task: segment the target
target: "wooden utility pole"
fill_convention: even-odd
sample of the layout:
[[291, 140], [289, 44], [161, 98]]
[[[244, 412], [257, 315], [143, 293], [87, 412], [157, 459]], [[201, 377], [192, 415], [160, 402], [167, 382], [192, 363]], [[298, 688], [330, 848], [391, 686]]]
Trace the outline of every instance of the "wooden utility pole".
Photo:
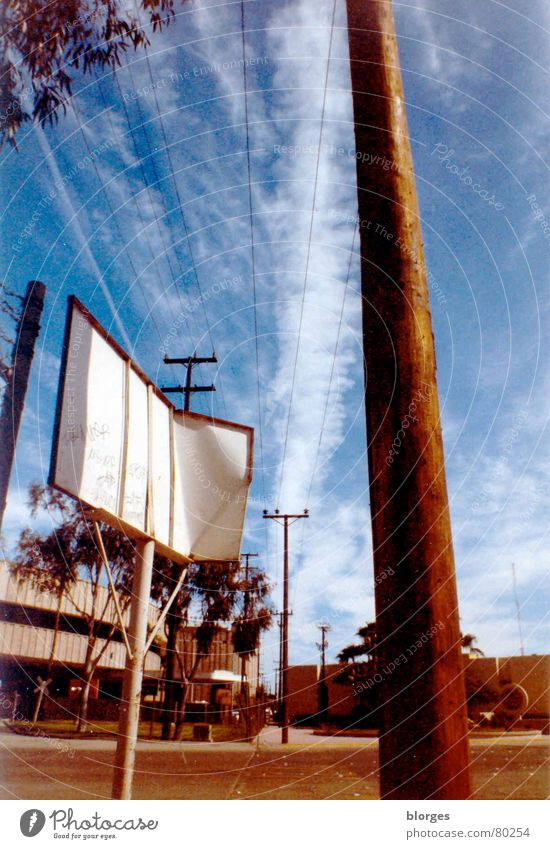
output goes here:
[[288, 608], [289, 594], [289, 554], [288, 535], [289, 521], [291, 525], [299, 519], [309, 518], [308, 509], [301, 514], [280, 514], [279, 510], [275, 510], [273, 514], [269, 514], [267, 510], [263, 510], [263, 519], [272, 519], [283, 525], [284, 531], [284, 569], [281, 644], [281, 711], [282, 715], [281, 722], [281, 744], [288, 744], [288, 728], [289, 724], [288, 715], [288, 620], [289, 612]]
[[319, 720], [322, 722], [329, 708], [328, 687], [326, 672], [326, 650], [328, 646], [327, 633], [331, 630], [331, 626], [326, 623], [322, 623], [317, 626], [321, 632], [321, 643], [317, 643], [317, 647], [320, 649], [321, 661], [320, 677], [318, 691], [318, 708]]
[[[244, 721], [246, 732], [246, 740], [251, 739], [251, 724], [250, 701], [250, 685], [247, 679], [246, 671], [247, 657], [242, 653], [241, 660], [241, 702], [244, 715]], [[245, 586], [244, 595], [243, 614], [247, 622], [250, 617], [250, 606], [249, 602], [250, 596], [249, 588], [250, 570], [249, 561], [251, 557], [259, 557], [258, 553], [252, 553], [249, 552], [241, 554], [241, 560], [245, 558]]]
[[[162, 712], [162, 730], [161, 735], [163, 740], [172, 739], [176, 733], [176, 722], [177, 702], [176, 693], [177, 685], [176, 681], [177, 663], [177, 640], [181, 622], [180, 617], [176, 611], [176, 599], [167, 613], [167, 634], [165, 672], [164, 677], [164, 696]], [[192, 386], [192, 371], [194, 365], [208, 363], [217, 363], [217, 358], [214, 352], [211, 357], [197, 357], [196, 353], [192, 356], [181, 358], [172, 358], [165, 356], [163, 361], [167, 364], [178, 364], [187, 367], [185, 385], [160, 387], [164, 393], [182, 393], [184, 397], [184, 412], [190, 412], [191, 394], [198, 392], [215, 392], [215, 386]], [[177, 579], [177, 568], [175, 564], [171, 575], [175, 583]]]
[[517, 589], [517, 582], [516, 575], [515, 564], [513, 561], [511, 565], [513, 587], [515, 602], [519, 637], [520, 653], [521, 657], [525, 654], [523, 637], [521, 619], [521, 609]]
[[279, 633], [279, 661], [277, 669], [277, 710], [279, 721], [281, 720], [282, 714], [282, 681], [283, 659], [283, 611], [277, 613]]
[[471, 794], [464, 688], [454, 564], [436, 380], [436, 364], [420, 223], [391, 0], [347, 0], [350, 56], [356, 142], [367, 426], [378, 643], [377, 650], [381, 717], [380, 742], [381, 797], [396, 799], [463, 799]]
[[190, 411], [190, 402], [191, 394], [197, 392], [214, 392], [216, 387], [212, 384], [209, 386], [192, 386], [192, 370], [194, 365], [209, 363], [217, 363], [218, 361], [214, 352], [211, 357], [197, 357], [195, 352], [193, 356], [182, 358], [170, 358], [165, 356], [163, 360], [165, 364], [178, 364], [183, 365], [187, 368], [185, 385], [161, 387], [162, 391], [166, 393], [182, 393], [184, 396], [184, 412]]
[[27, 286], [13, 348], [11, 365], [7, 368], [6, 383], [0, 417], [0, 530], [3, 521], [16, 444], [24, 405], [36, 340], [40, 329], [40, 319], [43, 308], [46, 289], [45, 285], [37, 281], [30, 281]]

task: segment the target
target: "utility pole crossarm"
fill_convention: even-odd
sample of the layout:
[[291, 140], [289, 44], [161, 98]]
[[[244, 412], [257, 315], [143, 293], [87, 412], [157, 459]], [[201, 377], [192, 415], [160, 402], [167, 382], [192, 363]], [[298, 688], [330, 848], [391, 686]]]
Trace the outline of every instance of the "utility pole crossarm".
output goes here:
[[189, 413], [191, 393], [200, 392], [212, 392], [216, 391], [215, 385], [211, 384], [210, 386], [192, 385], [192, 370], [195, 365], [219, 362], [214, 352], [211, 357], [197, 357], [196, 354], [192, 356], [181, 358], [171, 358], [166, 355], [163, 359], [164, 363], [169, 364], [179, 364], [184, 366], [187, 370], [185, 385], [170, 386], [160, 387], [164, 393], [182, 393], [184, 397], [184, 411]]
[[170, 358], [166, 356], [162, 359], [165, 364], [176, 364], [189, 365], [209, 363], [217, 363], [218, 361], [215, 353], [210, 357], [197, 357], [195, 356], [183, 358]]
[[296, 520], [305, 518], [309, 518], [309, 512], [306, 508], [303, 513], [299, 514], [280, 514], [277, 510], [272, 514], [270, 514], [265, 510], [263, 516], [264, 519], [285, 520], [294, 519]]

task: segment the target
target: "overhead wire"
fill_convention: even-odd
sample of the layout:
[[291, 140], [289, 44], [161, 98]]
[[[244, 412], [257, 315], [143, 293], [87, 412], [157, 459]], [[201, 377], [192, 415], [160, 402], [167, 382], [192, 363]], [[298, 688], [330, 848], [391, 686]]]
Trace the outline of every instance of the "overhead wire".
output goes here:
[[[356, 240], [358, 233], [358, 224], [356, 220], [353, 234], [343, 295], [340, 309], [338, 327], [335, 342], [328, 385], [325, 400], [322, 420], [311, 477], [309, 482], [306, 499], [306, 503], [309, 503], [314, 480], [317, 470], [320, 453], [328, 412], [333, 380], [336, 367], [336, 362], [341, 335], [346, 302], [349, 289], [349, 284]], [[303, 546], [304, 538], [306, 531], [305, 523], [302, 532], [300, 546]]]
[[[138, 98], [134, 101], [138, 112], [140, 127], [147, 148], [149, 160], [154, 173], [155, 185], [160, 186], [169, 176], [161, 177], [156, 162], [155, 155], [146, 125], [151, 122], [146, 121]], [[176, 246], [175, 242], [172, 238], [172, 248], [179, 267], [179, 276], [175, 273], [170, 260], [164, 234], [161, 230], [161, 236], [165, 253], [167, 257], [177, 293], [181, 304], [181, 295], [180, 288], [177, 284], [179, 280], [183, 281], [194, 268], [194, 262], [191, 258], [192, 269], [185, 268]], [[185, 321], [194, 353], [198, 347], [198, 341], [202, 334], [195, 319], [195, 332], [191, 331], [189, 322], [184, 307], [181, 312], [185, 317]], [[125, 67], [128, 71], [134, 91], [136, 87], [132, 66], [129, 64]], [[162, 201], [164, 206], [166, 217], [170, 213], [165, 194], [161, 192]], [[161, 120], [159, 105], [155, 92], [155, 102], [158, 120]], [[223, 395], [223, 388], [221, 388], [222, 402], [225, 408], [225, 401]], [[195, 367], [200, 374], [203, 367], [199, 365]], [[211, 334], [210, 335], [210, 342], [214, 351], [214, 346]], [[166, 137], [163, 129], [165, 148], [167, 144]], [[202, 297], [200, 299], [204, 307], [204, 301]], [[175, 179], [172, 172], [171, 176]]]
[[[151, 87], [154, 93], [157, 115], [160, 122], [168, 158], [170, 164], [171, 174], [177, 194], [180, 211], [183, 218], [183, 210], [176, 183], [163, 124], [155, 86], [153, 82], [151, 68], [146, 45], [144, 48], [148, 72], [152, 85]], [[161, 182], [154, 154], [146, 128], [146, 124], [138, 97], [135, 101], [139, 116], [140, 126], [147, 148], [152, 168], [154, 172], [156, 184], [160, 186]], [[181, 277], [182, 282], [190, 271], [186, 270], [180, 257], [174, 240], [172, 245], [176, 259], [178, 263], [180, 271], [180, 278], [175, 273], [173, 269], [163, 233], [161, 231], [161, 237], [163, 244], [164, 251], [168, 261], [174, 283], [181, 304], [181, 294], [177, 282]], [[193, 350], [196, 351], [197, 345], [194, 338], [195, 334], [191, 332], [189, 323], [182, 306], [182, 313], [185, 317], [185, 323], [189, 332]], [[127, 63], [125, 67], [129, 74], [134, 91], [137, 91], [133, 73], [132, 63]], [[117, 84], [120, 97], [128, 122], [130, 129], [131, 125], [123, 96], [117, 79]], [[190, 253], [192, 269], [195, 271], [196, 278], [198, 284], [198, 278], [192, 254]], [[134, 6], [136, 14], [136, 19], [139, 20], [139, 9], [136, 0], [134, 0]], [[168, 217], [169, 211], [164, 194], [162, 194], [163, 204]], [[196, 327], [196, 334], [199, 339], [200, 335], [198, 325], [195, 321]], [[223, 388], [220, 386], [223, 405], [225, 408], [225, 402], [223, 396]], [[210, 342], [214, 351], [213, 341], [211, 333], [209, 331]], [[208, 330], [210, 331], [208, 320], [205, 310], [205, 316], [207, 323]], [[185, 220], [183, 219], [184, 229], [187, 233]], [[200, 373], [202, 367], [198, 365], [197, 369]], [[201, 295], [201, 300], [204, 309], [204, 301]], [[187, 234], [187, 239], [190, 248], [189, 238]]]
[[[159, 293], [166, 291], [159, 265], [159, 258], [152, 243], [150, 230], [151, 222], [147, 222], [141, 206], [140, 193], [132, 195], [141, 225], [141, 231], [145, 236], [154, 267], [159, 288]], [[148, 182], [143, 165], [125, 106], [124, 107], [125, 115], [133, 142], [136, 160], [140, 168], [145, 189], [148, 194], [150, 209], [154, 209]], [[113, 122], [112, 113], [112, 108], [107, 102], [100, 81], [98, 81], [98, 91], [111, 129], [112, 137], [116, 139], [122, 161], [124, 159], [121, 149], [121, 144]], [[179, 291], [176, 286], [180, 305], [180, 314], [183, 318], [191, 339], [192, 337], [191, 329], [185, 313], [184, 306]], [[151, 311], [150, 313], [158, 332], [161, 350], [165, 349], [165, 343]], [[155, 214], [154, 220], [162, 241], [162, 233], [158, 219]], [[174, 366], [170, 366], [174, 381], [178, 379]], [[147, 306], [150, 307], [143, 291], [142, 291]]]
[[[168, 162], [173, 185], [186, 240], [191, 267], [190, 271], [195, 278], [201, 304], [205, 319], [208, 337], [213, 351], [215, 351], [215, 347], [206, 306], [204, 295], [195, 261], [193, 248], [191, 242], [187, 223], [183, 208], [184, 205], [176, 179], [170, 147], [168, 142], [163, 119], [153, 78], [150, 60], [147, 47], [145, 47], [145, 58], [159, 120], [163, 140], [165, 145], [164, 149]], [[218, 370], [218, 379], [222, 406], [226, 409], [225, 399], [221, 375]]]
[[321, 427], [311, 476], [307, 491], [306, 504], [309, 500], [318, 464], [321, 446], [325, 428], [333, 380], [335, 371], [337, 355], [341, 336], [346, 301], [349, 288], [349, 283], [356, 239], [358, 231], [358, 226], [356, 222], [354, 229], [343, 295], [340, 309], [339, 320], [334, 349], [327, 391], [324, 406]]
[[[138, 114], [139, 126], [146, 146], [155, 181], [155, 186], [159, 186], [164, 182], [159, 173], [150, 139], [146, 127], [146, 121], [138, 98], [134, 101]], [[179, 277], [173, 267], [164, 231], [156, 217], [157, 224], [163, 247], [164, 254], [167, 260], [171, 275], [181, 303], [181, 294], [177, 285], [178, 278], [184, 279], [187, 273], [180, 258], [173, 240], [171, 246], [180, 270]], [[136, 154], [140, 162], [142, 176], [148, 188], [148, 196], [152, 204], [151, 190], [132, 129], [130, 129]], [[130, 128], [132, 126], [118, 78], [115, 73], [115, 80], [124, 111]], [[134, 90], [136, 86], [132, 66], [129, 62], [125, 67], [129, 75]], [[160, 193], [167, 218], [169, 212], [164, 194]], [[186, 322], [192, 341], [194, 336], [186, 316]], [[199, 334], [198, 328], [195, 333]], [[195, 347], [195, 341], [192, 346]]]
[[298, 337], [296, 345], [286, 426], [278, 492], [278, 500], [280, 503], [287, 455], [291, 416], [295, 387], [305, 306], [305, 301], [307, 288], [313, 231], [320, 164], [321, 150], [325, 114], [326, 108], [329, 75], [333, 41], [336, 6], [336, 0], [334, 0], [333, 4], [324, 87], [316, 163], [313, 196], [308, 238], [305, 269], [298, 329]]
[[[249, 213], [251, 260], [253, 300], [253, 318], [255, 347], [258, 424], [259, 445], [260, 449], [261, 483], [262, 498], [264, 503], [266, 498], [265, 479], [265, 466], [264, 459], [262, 413], [260, 377], [259, 342], [259, 331], [257, 301], [255, 240], [254, 219], [251, 172], [250, 139], [246, 53], [245, 21], [244, 0], [241, 0], [240, 8], [241, 16], [241, 35], [243, 70], [244, 111], [245, 115], [247, 172], [248, 176], [248, 191]], [[267, 523], [264, 522], [264, 529], [266, 545], [266, 551], [268, 546], [268, 532]]]
[[[141, 276], [138, 272], [121, 229], [115, 210], [109, 198], [103, 181], [100, 174], [91, 148], [85, 133], [83, 124], [74, 97], [71, 100], [71, 106], [77, 121], [78, 127], [91, 161], [92, 166], [107, 206], [109, 210], [112, 222], [118, 233], [119, 238], [127, 257], [136, 282], [138, 285], [145, 302], [147, 305], [147, 297], [145, 293]], [[153, 313], [149, 313], [162, 345], [162, 336], [157, 322]]]
[[[144, 165], [132, 124], [121, 88], [117, 72], [113, 76], [128, 129], [132, 142], [135, 157], [138, 165], [149, 203], [150, 209], [154, 211], [156, 206], [149, 180]], [[154, 221], [163, 249], [163, 256], [169, 270], [170, 276], [176, 291], [183, 319], [190, 339], [193, 340], [193, 332], [185, 311], [180, 291], [177, 285], [178, 277], [173, 267], [164, 232], [158, 217], [155, 212]], [[161, 277], [157, 253], [152, 244], [149, 224], [144, 229], [150, 251], [155, 261], [159, 278]], [[111, 127], [113, 128], [111, 109], [106, 102], [105, 96], [100, 85], [99, 89], [101, 98], [105, 107], [109, 109], [108, 115]], [[138, 193], [135, 197], [138, 213], [142, 222], [144, 218], [138, 198], [141, 193]], [[154, 167], [154, 161], [151, 166]]]

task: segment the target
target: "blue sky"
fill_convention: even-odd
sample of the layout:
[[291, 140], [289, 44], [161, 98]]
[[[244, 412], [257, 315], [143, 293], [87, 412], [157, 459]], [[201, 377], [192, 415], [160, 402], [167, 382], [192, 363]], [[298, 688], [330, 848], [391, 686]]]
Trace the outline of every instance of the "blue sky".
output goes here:
[[[4, 530], [8, 547], [28, 520], [25, 489], [47, 472], [67, 294], [76, 293], [157, 383], [173, 382], [175, 375], [161, 360], [166, 349], [173, 357], [216, 350], [220, 366], [198, 372], [200, 382], [217, 384], [217, 393], [194, 398], [194, 408], [256, 427], [256, 463], [243, 550], [258, 552], [274, 583], [273, 598], [280, 605], [282, 546], [280, 528], [262, 519], [262, 507], [311, 514], [291, 530], [291, 662], [318, 662], [316, 622], [331, 623], [329, 657], [352, 640], [356, 628], [374, 616], [373, 582], [362, 388], [358, 246], [354, 239], [356, 208], [354, 145], [344, 2], [331, 0], [245, 2], [251, 191], [248, 178], [240, 3], [203, 1], [184, 4], [172, 28], [153, 38], [150, 51], [131, 54], [115, 80], [109, 75], [76, 81], [74, 105], [54, 129], [27, 128], [20, 137], [20, 152], [2, 152], [2, 273], [8, 287], [22, 293], [29, 279], [41, 279], [48, 287], [43, 326], [27, 402]], [[525, 653], [548, 651], [549, 453], [547, 429], [550, 386], [548, 339], [550, 228], [548, 141], [550, 129], [550, 10], [542, 0], [528, 4], [465, 0], [415, 0], [394, 4], [430, 284], [462, 629], [475, 633], [486, 654], [518, 653], [519, 642], [511, 564], [515, 563]], [[264, 641], [264, 672], [273, 675], [278, 636], [276, 628]], [[252, 205], [255, 276], [252, 272], [250, 200]]]

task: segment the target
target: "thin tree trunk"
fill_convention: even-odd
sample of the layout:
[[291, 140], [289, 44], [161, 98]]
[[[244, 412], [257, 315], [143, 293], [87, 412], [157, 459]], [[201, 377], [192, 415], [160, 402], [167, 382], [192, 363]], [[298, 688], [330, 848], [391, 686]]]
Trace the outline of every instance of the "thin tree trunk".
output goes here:
[[83, 733], [87, 728], [87, 722], [89, 699], [92, 678], [95, 670], [95, 666], [91, 662], [93, 647], [88, 646], [83, 675], [84, 683], [80, 696], [79, 712], [76, 729], [77, 733]]
[[173, 734], [173, 740], [178, 741], [182, 740], [185, 721], [185, 713], [188, 695], [190, 687], [189, 681], [185, 679], [182, 683], [174, 709], [176, 719]]
[[241, 656], [241, 700], [244, 723], [245, 739], [249, 742], [252, 738], [252, 727], [250, 705], [250, 699], [249, 684], [246, 680], [246, 656]]
[[58, 601], [54, 624], [54, 632], [52, 641], [52, 645], [48, 661], [46, 673], [46, 678], [49, 678], [52, 669], [59, 633], [60, 611], [63, 595], [63, 590], [58, 593]]
[[164, 680], [164, 695], [162, 719], [162, 740], [170, 740], [172, 736], [175, 719], [175, 690], [177, 642], [178, 623], [176, 614], [171, 608], [167, 614], [167, 633], [166, 656]]
[[182, 679], [182, 685], [176, 711], [176, 723], [174, 731], [173, 739], [178, 741], [182, 739], [185, 720], [185, 711], [190, 685], [196, 673], [199, 664], [201, 660], [205, 655], [201, 654], [196, 656], [192, 667], [188, 675], [186, 673], [184, 667], [178, 652], [177, 657], [180, 668]]

